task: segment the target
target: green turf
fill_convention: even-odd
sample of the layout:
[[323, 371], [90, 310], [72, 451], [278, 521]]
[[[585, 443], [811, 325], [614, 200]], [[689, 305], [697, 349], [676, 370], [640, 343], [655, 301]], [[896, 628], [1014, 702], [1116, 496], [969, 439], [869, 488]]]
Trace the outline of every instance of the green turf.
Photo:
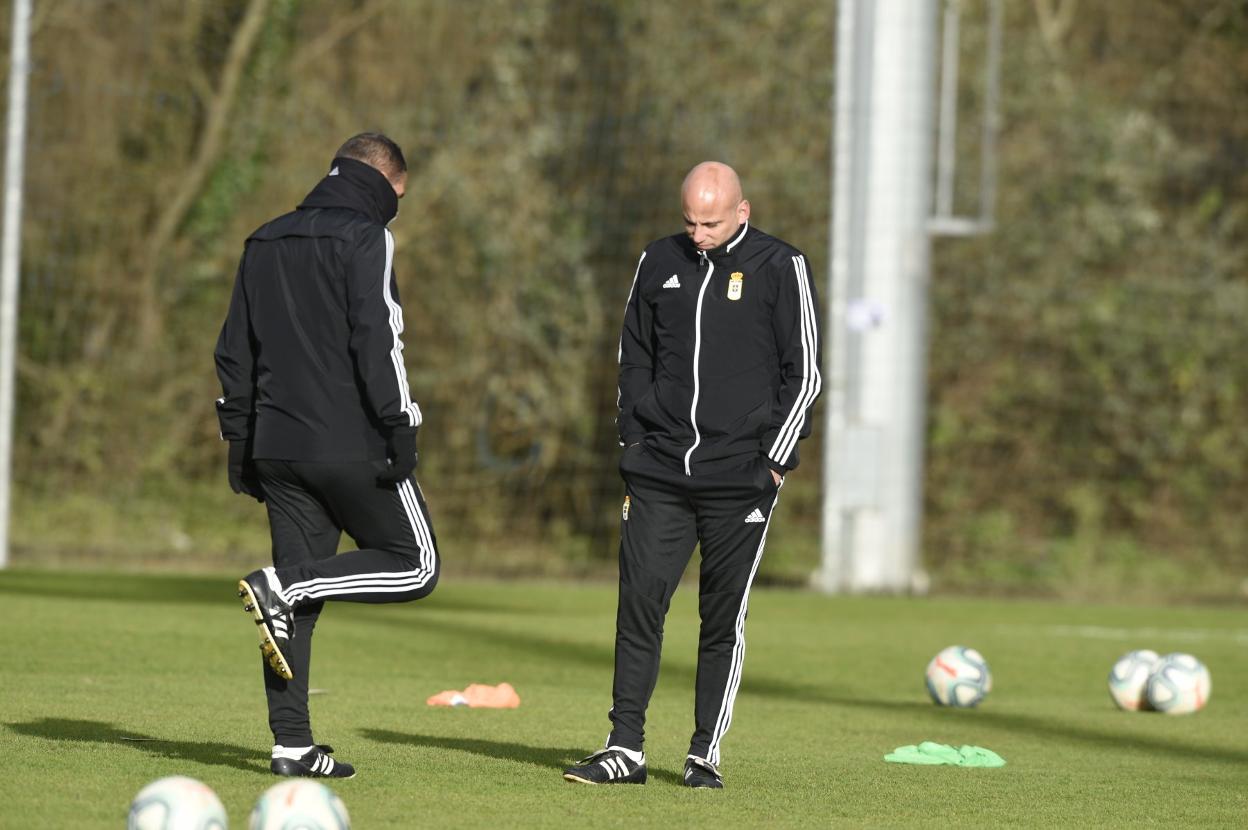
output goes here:
[[[586, 787], [563, 783], [560, 767], [598, 746], [607, 732], [614, 610], [613, 590], [605, 586], [446, 581], [428, 601], [400, 606], [331, 605], [321, 618], [312, 679], [315, 734], [360, 770], [355, 780], [333, 783], [358, 827], [949, 826], [1244, 826], [1248, 816], [1248, 622], [1242, 608], [1146, 608], [987, 600], [826, 598], [814, 594], [758, 590], [751, 598], [747, 668], [723, 758], [726, 791], [686, 791], [677, 781], [691, 724], [696, 618], [695, 588], [682, 587], [669, 618], [663, 669], [648, 723], [651, 783], [644, 787]], [[120, 827], [131, 796], [151, 779], [179, 773], [201, 779], [221, 795], [234, 827], [245, 827], [250, 806], [272, 779], [254, 630], [234, 599], [232, 580], [23, 571], [0, 574], [0, 827]], [[1177, 717], [1116, 711], [1105, 692], [1105, 673], [1122, 651], [1143, 647], [1194, 652], [1209, 665], [1215, 683], [1211, 704], [1198, 715]], [[922, 667], [939, 648], [958, 642], [982, 649], [994, 671], [995, 691], [977, 711], [944, 710], [927, 702]], [[924, 740], [986, 746], [1007, 758], [1003, 769], [919, 768], [883, 763], [887, 750]], [[429, 708], [425, 697], [444, 689], [507, 680], [519, 690], [523, 706], [511, 711]]]

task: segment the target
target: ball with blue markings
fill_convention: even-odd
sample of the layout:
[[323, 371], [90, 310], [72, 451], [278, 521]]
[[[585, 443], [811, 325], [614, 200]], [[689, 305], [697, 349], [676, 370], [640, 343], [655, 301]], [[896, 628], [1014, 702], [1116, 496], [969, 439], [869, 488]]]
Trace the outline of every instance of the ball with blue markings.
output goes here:
[[130, 805], [127, 824], [128, 830], [227, 830], [227, 816], [221, 801], [213, 790], [201, 781], [185, 776], [170, 776], [153, 781], [141, 789]]
[[1146, 692], [1148, 702], [1153, 709], [1168, 714], [1189, 714], [1200, 710], [1206, 705], [1211, 694], [1211, 676], [1206, 666], [1193, 655], [1185, 653], [1172, 653], [1161, 656], [1148, 679]]
[[927, 690], [937, 705], [965, 708], [977, 706], [992, 689], [992, 676], [986, 660], [977, 649], [955, 645], [943, 649], [928, 663], [925, 674]]

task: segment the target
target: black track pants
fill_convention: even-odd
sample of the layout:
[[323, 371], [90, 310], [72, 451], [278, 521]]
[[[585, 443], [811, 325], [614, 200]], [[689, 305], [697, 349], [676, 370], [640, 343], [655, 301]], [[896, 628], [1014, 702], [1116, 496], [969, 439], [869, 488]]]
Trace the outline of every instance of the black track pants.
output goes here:
[[[295, 635], [284, 651], [295, 678], [285, 682], [268, 669], [264, 670], [270, 725], [277, 744], [302, 747], [313, 743], [307, 702], [312, 633], [326, 599], [374, 603], [407, 602], [427, 596], [437, 584], [440, 561], [427, 508], [414, 477], [395, 485], [377, 484], [376, 477], [386, 466], [384, 461], [333, 463], [256, 460], [256, 466], [262, 486], [270, 524], [274, 567], [286, 597], [295, 607]], [[345, 530], [361, 549], [335, 555], [341, 534]]]
[[778, 498], [778, 489], [764, 459], [721, 473], [689, 477], [653, 459], [641, 445], [624, 452], [619, 466], [626, 485], [626, 501], [621, 524], [620, 575], [610, 744], [640, 750], [643, 746], [645, 713], [657, 680], [665, 614], [697, 542], [701, 544], [699, 595], [700, 629], [695, 707], [695, 728], [688, 753], [719, 764], [720, 743], [731, 722], [733, 706], [741, 678], [745, 645], [744, 630], [749, 589], [761, 560], [770, 516]]

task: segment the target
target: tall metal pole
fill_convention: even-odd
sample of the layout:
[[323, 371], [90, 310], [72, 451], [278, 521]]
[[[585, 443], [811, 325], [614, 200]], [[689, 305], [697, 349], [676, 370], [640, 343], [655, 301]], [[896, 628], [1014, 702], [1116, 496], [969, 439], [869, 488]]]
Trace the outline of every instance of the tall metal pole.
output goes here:
[[32, 0], [13, 0], [13, 6], [4, 182], [2, 248], [0, 255], [0, 568], [7, 566], [9, 557], [9, 520], [10, 516], [15, 402], [15, 368], [16, 364], [21, 222], [28, 83], [30, 71], [29, 43]]
[[903, 591], [916, 587], [921, 516], [926, 384], [933, 108], [936, 4], [928, 0], [841, 0], [839, 7], [831, 266], [827, 325], [829, 390], [825, 410], [823, 563], [812, 582], [828, 592]]

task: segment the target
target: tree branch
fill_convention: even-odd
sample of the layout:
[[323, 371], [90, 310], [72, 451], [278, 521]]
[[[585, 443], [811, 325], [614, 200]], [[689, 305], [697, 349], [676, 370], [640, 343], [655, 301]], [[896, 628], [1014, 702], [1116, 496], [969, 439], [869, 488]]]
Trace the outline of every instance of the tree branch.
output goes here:
[[373, 0], [352, 14], [340, 17], [325, 31], [307, 45], [295, 53], [289, 63], [288, 72], [293, 76], [299, 75], [307, 65], [331, 49], [341, 41], [369, 22], [391, 3], [391, 0]]
[[1063, 42], [1072, 27], [1077, 4], [1077, 0], [1033, 0], [1042, 35], [1046, 48], [1055, 62], [1059, 62], [1064, 56]]
[[1065, 57], [1064, 43], [1073, 25], [1078, 0], [1033, 0], [1043, 42], [1054, 67], [1053, 81], [1055, 89], [1063, 101], [1069, 101], [1072, 94], [1071, 82], [1064, 69]]
[[168, 206], [161, 214], [151, 239], [139, 281], [140, 316], [139, 321], [140, 344], [148, 347], [158, 338], [160, 327], [160, 313], [156, 288], [156, 274], [162, 257], [191, 208], [220, 154], [224, 142], [228, 119], [236, 99], [240, 81], [265, 21], [269, 0], [251, 0], [236, 31], [224, 64], [216, 93], [207, 103], [207, 114], [194, 157], [186, 171], [180, 175], [180, 183]]

